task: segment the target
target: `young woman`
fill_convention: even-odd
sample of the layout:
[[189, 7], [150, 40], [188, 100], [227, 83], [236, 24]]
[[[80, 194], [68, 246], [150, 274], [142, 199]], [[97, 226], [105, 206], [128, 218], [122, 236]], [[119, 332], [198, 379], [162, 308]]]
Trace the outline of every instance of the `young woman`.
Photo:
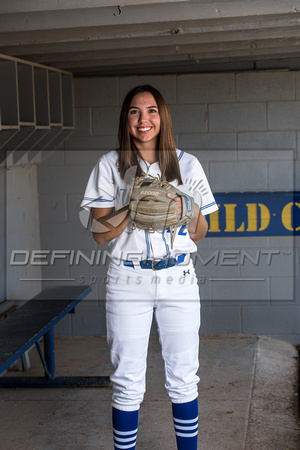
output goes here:
[[[112, 261], [109, 266], [106, 301], [107, 335], [114, 371], [111, 380], [113, 384], [112, 402], [114, 443], [115, 449], [135, 449], [138, 425], [138, 411], [144, 395], [147, 349], [153, 314], [155, 314], [165, 367], [165, 385], [172, 404], [173, 418], [178, 450], [193, 450], [197, 448], [198, 414], [197, 383], [200, 317], [200, 302], [198, 285], [190, 255], [197, 250], [196, 244], [206, 236], [207, 222], [204, 216], [218, 209], [202, 167], [196, 157], [179, 150], [175, 146], [169, 109], [161, 93], [151, 86], [146, 85], [134, 88], [127, 94], [121, 110], [118, 135], [119, 148], [102, 156], [93, 170], [87, 186], [82, 206], [91, 211], [93, 222], [92, 229], [94, 238], [98, 244], [109, 242]], [[133, 178], [143, 174], [167, 180], [175, 186], [180, 186], [194, 196], [196, 213], [192, 223], [177, 229], [172, 249], [170, 243], [170, 230], [157, 231], [153, 233], [138, 229], [133, 229], [128, 205], [130, 188]], [[181, 216], [181, 198], [171, 194], [170, 201], [176, 201]]]

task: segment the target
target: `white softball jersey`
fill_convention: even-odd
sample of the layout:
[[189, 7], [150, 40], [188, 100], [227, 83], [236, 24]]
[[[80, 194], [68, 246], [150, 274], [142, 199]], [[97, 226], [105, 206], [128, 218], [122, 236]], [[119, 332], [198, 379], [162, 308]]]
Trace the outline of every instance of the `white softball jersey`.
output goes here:
[[[188, 254], [196, 251], [197, 247], [190, 237], [186, 225], [178, 226], [172, 250], [170, 242], [170, 230], [151, 232], [143, 230], [133, 229], [131, 222], [120, 235], [109, 242], [111, 257], [117, 261], [124, 260], [136, 262], [141, 260], [157, 258], [175, 257], [180, 254]], [[88, 211], [92, 208], [113, 208], [117, 211], [129, 203], [129, 197], [132, 180], [136, 174], [136, 167], [130, 168], [125, 175], [125, 180], [121, 179], [117, 164], [118, 160], [118, 152], [114, 150], [102, 155], [93, 169], [88, 181], [81, 207]], [[195, 156], [177, 149], [177, 154], [183, 185], [178, 186], [177, 179], [169, 183], [192, 196], [201, 208], [202, 214], [207, 215], [217, 210], [218, 208], [201, 164]], [[139, 163], [142, 170], [148, 176], [156, 177], [162, 175], [157, 161], [151, 165], [140, 158]], [[120, 212], [120, 217], [114, 218], [113, 224], [119, 224], [126, 215]]]

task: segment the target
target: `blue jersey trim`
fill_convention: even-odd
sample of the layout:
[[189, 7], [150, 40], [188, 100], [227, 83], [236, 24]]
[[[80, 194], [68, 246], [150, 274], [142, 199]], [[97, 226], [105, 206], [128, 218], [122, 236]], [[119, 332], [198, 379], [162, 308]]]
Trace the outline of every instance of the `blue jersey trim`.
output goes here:
[[114, 201], [114, 198], [111, 200], [99, 198], [94, 198], [84, 197], [83, 200], [86, 200], [92, 202], [110, 202]]
[[165, 244], [167, 254], [169, 254], [169, 246], [166, 241], [165, 230], [163, 230], [162, 237]]
[[151, 257], [150, 256], [150, 247], [149, 234], [147, 230], [144, 230], [145, 234], [145, 238], [147, 249], [147, 258]]
[[178, 156], [178, 163], [180, 161], [184, 154], [184, 153], [182, 150]]
[[215, 205], [216, 205], [216, 201], [214, 201], [206, 205], [201, 207], [201, 211], [202, 211], [211, 207]]

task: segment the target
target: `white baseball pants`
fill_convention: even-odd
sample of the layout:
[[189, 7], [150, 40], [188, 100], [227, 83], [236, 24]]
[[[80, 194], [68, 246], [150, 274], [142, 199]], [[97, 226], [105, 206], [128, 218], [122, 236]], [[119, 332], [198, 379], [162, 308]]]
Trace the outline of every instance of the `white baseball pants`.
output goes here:
[[112, 406], [123, 411], [133, 411], [138, 409], [144, 397], [147, 350], [153, 314], [155, 314], [165, 367], [165, 386], [169, 396], [173, 403], [184, 403], [194, 400], [198, 394], [197, 386], [199, 379], [196, 373], [199, 365], [198, 355], [199, 349], [200, 305], [199, 290], [192, 261], [185, 265], [179, 265], [169, 268], [155, 271], [148, 269], [125, 267], [112, 262], [109, 267], [108, 274], [106, 305], [107, 337], [111, 353], [111, 360], [115, 370], [111, 378], [113, 385]]

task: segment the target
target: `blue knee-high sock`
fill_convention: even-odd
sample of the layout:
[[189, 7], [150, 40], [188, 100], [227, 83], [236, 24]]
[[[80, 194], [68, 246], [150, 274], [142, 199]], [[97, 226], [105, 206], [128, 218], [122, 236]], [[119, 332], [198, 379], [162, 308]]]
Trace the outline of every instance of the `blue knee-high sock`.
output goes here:
[[116, 449], [131, 450], [135, 449], [137, 433], [138, 429], [138, 410], [134, 411], [124, 411], [113, 408], [112, 411], [113, 433], [114, 437], [114, 448]]
[[176, 436], [177, 446], [178, 450], [197, 450], [198, 420], [198, 403], [197, 399], [190, 402], [178, 404], [172, 403], [173, 417], [174, 424]]

